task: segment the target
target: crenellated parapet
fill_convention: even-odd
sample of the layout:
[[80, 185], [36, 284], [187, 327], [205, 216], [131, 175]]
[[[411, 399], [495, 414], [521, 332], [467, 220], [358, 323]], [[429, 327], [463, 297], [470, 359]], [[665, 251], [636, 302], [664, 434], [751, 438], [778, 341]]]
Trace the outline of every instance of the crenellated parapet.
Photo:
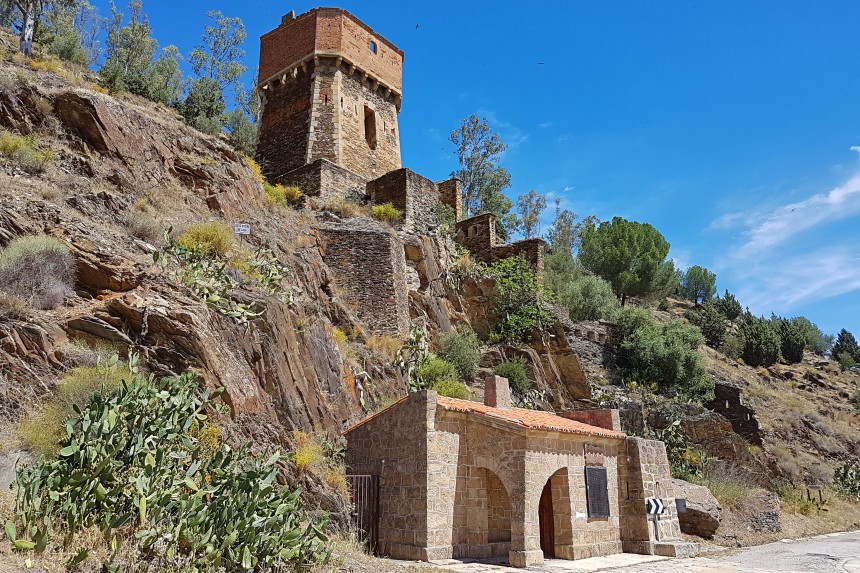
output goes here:
[[495, 262], [502, 259], [520, 256], [533, 265], [541, 276], [543, 274], [546, 245], [545, 240], [538, 238], [528, 239], [507, 244], [498, 242], [496, 231], [496, 217], [489, 213], [484, 213], [456, 223], [456, 242], [468, 250], [476, 259], [488, 263]]

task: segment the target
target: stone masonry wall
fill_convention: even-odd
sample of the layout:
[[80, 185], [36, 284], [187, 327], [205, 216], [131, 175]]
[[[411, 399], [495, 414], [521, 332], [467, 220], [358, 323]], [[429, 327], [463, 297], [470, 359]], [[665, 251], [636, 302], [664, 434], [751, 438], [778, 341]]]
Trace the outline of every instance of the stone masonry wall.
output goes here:
[[426, 391], [413, 394], [386, 410], [380, 415], [370, 418], [347, 432], [346, 464], [348, 473], [380, 475], [380, 504], [379, 549], [382, 554], [401, 559], [426, 559], [428, 500], [435, 500], [436, 491], [428, 497], [428, 454], [427, 433], [434, 423], [436, 404], [436, 393]]
[[[337, 110], [335, 129], [339, 147], [337, 163], [369, 180], [377, 178], [393, 170], [401, 168], [398, 119], [398, 111], [394, 97], [390, 95], [386, 97], [383, 91], [373, 88], [373, 83], [365, 79], [357, 72], [351, 73], [342, 65], [335, 75], [334, 91], [332, 101]], [[376, 148], [372, 150], [367, 141], [365, 116], [366, 109], [375, 115], [375, 130]]]
[[456, 178], [451, 178], [437, 183], [440, 202], [453, 208], [455, 213], [455, 222], [460, 220], [463, 216], [462, 199], [462, 182]]
[[509, 244], [498, 244], [495, 229], [495, 218], [492, 214], [486, 213], [458, 222], [456, 226], [456, 241], [471, 252], [479, 260], [489, 263], [516, 256], [521, 256], [530, 263], [542, 274], [544, 266], [544, 256], [546, 244], [542, 239], [529, 239]]
[[272, 180], [276, 180], [288, 173], [306, 164], [309, 127], [311, 112], [312, 79], [310, 73], [299, 71], [296, 78], [291, 79], [285, 84], [278, 84], [263, 92], [264, 101], [256, 157], [262, 168], [264, 174]]
[[323, 260], [332, 269], [336, 284], [345, 291], [345, 299], [373, 334], [405, 334], [409, 327], [408, 299], [405, 279], [406, 267], [403, 244], [374, 222], [366, 219], [355, 219], [337, 226], [318, 228], [323, 248]]
[[383, 204], [389, 202], [404, 213], [403, 219], [398, 226], [408, 232], [425, 234], [438, 226], [437, 212], [439, 204], [439, 194], [435, 183], [409, 169], [405, 168], [390, 172], [383, 176], [368, 182], [367, 191], [372, 203], [377, 204]]
[[280, 178], [277, 182], [297, 187], [307, 196], [319, 196], [324, 199], [342, 198], [358, 202], [362, 200], [365, 194], [366, 180], [350, 171], [332, 163], [325, 159], [321, 159], [294, 170]]
[[626, 457], [622, 457], [626, 462], [622, 465], [620, 486], [622, 491], [621, 510], [621, 532], [624, 551], [633, 553], [654, 554], [658, 536], [656, 523], [649, 520], [646, 511], [645, 500], [650, 497], [662, 499], [668, 511], [659, 518], [659, 536], [661, 541], [680, 538], [680, 525], [678, 521], [674, 498], [666, 497], [666, 492], [661, 483], [672, 478], [664, 442], [632, 437], [626, 439]]

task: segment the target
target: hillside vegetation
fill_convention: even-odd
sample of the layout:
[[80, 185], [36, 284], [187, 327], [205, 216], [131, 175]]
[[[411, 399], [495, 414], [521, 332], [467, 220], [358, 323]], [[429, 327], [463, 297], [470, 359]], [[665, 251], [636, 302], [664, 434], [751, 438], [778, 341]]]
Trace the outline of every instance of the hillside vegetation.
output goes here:
[[[856, 486], [860, 428], [856, 340], [846, 331], [837, 336], [831, 360], [819, 355], [832, 342], [807, 319], [751, 316], [729, 292], [716, 298], [713, 274], [699, 266], [681, 272], [666, 260], [669, 245], [654, 227], [617, 218], [604, 223], [559, 210], [551, 230], [544, 282], [521, 258], [483, 265], [453, 243], [448, 225], [426, 237], [402, 233], [417, 279], [409, 294], [411, 330], [406, 336], [374, 335], [346, 300], [347, 275], [325, 264], [318, 228], [341, 223], [392, 235], [400, 213], [345, 201], [324, 201], [266, 181], [231, 129], [209, 128], [224, 115], [193, 113], [205, 85], [175, 101], [156, 101], [151, 83], [133, 86], [37, 51], [30, 60], [16, 54], [14, 37], [3, 35], [0, 69], [0, 416], [0, 485], [16, 484], [16, 496], [0, 494], [0, 516], [9, 543], [0, 544], [0, 554], [46, 568], [148, 570], [290, 568], [324, 561], [347, 543], [333, 537], [350, 528], [341, 429], [422, 387], [465, 399], [480, 397], [482, 376], [493, 373], [509, 378], [518, 406], [556, 410], [600, 406], [619, 407], [626, 430], [666, 440], [677, 476], [709, 485], [730, 513], [722, 542], [756, 521], [755, 497], [774, 491], [798, 523], [786, 516], [781, 527], [807, 529], [830, 527], [860, 526]], [[533, 196], [517, 203], [526, 233], [545, 202]], [[826, 503], [806, 501], [805, 485], [825, 485]], [[252, 235], [239, 239], [231, 228], [237, 222], [251, 225]], [[499, 208], [501, 219], [514, 226], [511, 204]], [[151, 54], [145, 72], [160, 61]]]

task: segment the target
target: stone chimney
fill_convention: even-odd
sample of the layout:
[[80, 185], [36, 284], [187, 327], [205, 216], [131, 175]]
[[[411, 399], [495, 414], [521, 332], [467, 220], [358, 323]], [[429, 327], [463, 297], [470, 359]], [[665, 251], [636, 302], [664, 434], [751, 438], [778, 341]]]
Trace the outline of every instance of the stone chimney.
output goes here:
[[295, 11], [293, 9], [282, 17], [282, 24], [285, 24], [292, 21], [296, 19]]
[[511, 396], [508, 379], [494, 375], [486, 375], [484, 383], [484, 403], [488, 406], [503, 409], [510, 409], [512, 405]]

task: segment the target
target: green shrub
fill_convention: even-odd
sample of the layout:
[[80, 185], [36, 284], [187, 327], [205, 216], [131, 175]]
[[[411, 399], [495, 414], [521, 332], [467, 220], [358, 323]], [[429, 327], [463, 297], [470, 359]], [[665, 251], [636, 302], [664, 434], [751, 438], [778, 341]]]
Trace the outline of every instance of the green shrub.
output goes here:
[[42, 235], [20, 237], [12, 241], [6, 248], [0, 251], [0, 291], [24, 299], [32, 306], [39, 309], [50, 309], [59, 305], [68, 297], [74, 294], [73, 288], [76, 274], [75, 260], [65, 243], [55, 238]]
[[532, 388], [533, 384], [528, 375], [525, 358], [517, 358], [502, 363], [494, 368], [495, 374], [499, 376], [507, 379], [512, 389], [521, 394], [524, 394]]
[[860, 384], [858, 384], [853, 394], [851, 399], [853, 403], [856, 410], [860, 413]]
[[299, 188], [294, 186], [285, 186], [280, 184], [274, 185], [264, 182], [263, 185], [267, 198], [270, 204], [279, 205], [288, 205], [300, 198], [303, 194]]
[[43, 409], [32, 412], [25, 417], [19, 426], [19, 432], [22, 438], [35, 452], [47, 456], [55, 454], [58, 448], [58, 443], [63, 436], [66, 421], [75, 414], [75, 407], [84, 408], [95, 394], [111, 392], [119, 388], [123, 380], [130, 380], [131, 372], [128, 366], [118, 361], [115, 354], [108, 363], [95, 366], [79, 366], [68, 372], [59, 385], [54, 396]]
[[704, 401], [713, 396], [714, 382], [706, 373], [698, 350], [704, 339], [698, 328], [675, 321], [656, 323], [647, 310], [634, 308], [624, 308], [620, 314], [617, 321], [621, 338], [618, 356], [618, 370], [625, 380], [642, 384], [655, 384], [661, 392], [689, 400]]
[[400, 210], [395, 207], [392, 203], [388, 202], [380, 205], [375, 205], [371, 207], [371, 214], [374, 219], [385, 222], [394, 222], [400, 220], [403, 214]]
[[[18, 489], [15, 520], [6, 524], [7, 535], [19, 550], [45, 551], [59, 533], [65, 546], [78, 547], [83, 530], [98, 529], [105, 540], [126, 540], [122, 553], [115, 549], [100, 568], [119, 571], [143, 562], [153, 570], [290, 570], [329, 559], [322, 528], [326, 523], [309, 517], [302, 508], [299, 492], [277, 486], [280, 452], [251, 452], [248, 446], [234, 449], [217, 440], [205, 439], [208, 414], [215, 406], [212, 393], [201, 388], [191, 373], [179, 377], [157, 380], [137, 377], [110, 394], [96, 394], [74, 422], [66, 425], [57, 458], [38, 462], [35, 466], [18, 468], [16, 482]], [[87, 559], [86, 548], [71, 560], [78, 563]]]
[[456, 212], [453, 206], [445, 204], [439, 204], [436, 209], [438, 228], [439, 232], [451, 235], [454, 233], [456, 226]]
[[440, 395], [452, 398], [467, 400], [471, 398], [472, 394], [468, 387], [459, 381], [449, 380], [442, 380], [429, 387]]
[[737, 334], [727, 334], [724, 338], [719, 350], [726, 356], [732, 359], [736, 360], [740, 357], [743, 350], [743, 341]]
[[839, 352], [834, 355], [834, 358], [839, 365], [842, 372], [846, 371], [850, 368], [855, 365], [855, 362], [851, 355], [847, 352]]
[[803, 353], [806, 346], [806, 336], [799, 323], [788, 319], [780, 318], [772, 320], [780, 338], [780, 351], [783, 358], [788, 364], [796, 364], [801, 362], [803, 358]]
[[20, 136], [0, 128], [0, 156], [6, 158], [8, 162], [26, 171], [35, 173], [43, 171], [46, 165], [55, 158], [52, 150], [40, 148], [36, 135]]
[[232, 249], [234, 239], [232, 230], [226, 224], [218, 222], [210, 222], [190, 226], [176, 239], [176, 243], [182, 247], [189, 250], [199, 252], [208, 256], [216, 256], [223, 257]]
[[571, 280], [567, 280], [556, 286], [555, 294], [558, 302], [567, 308], [570, 319], [576, 322], [609, 318], [619, 307], [617, 298], [613, 292], [610, 284], [602, 278], [592, 275], [585, 275]]
[[442, 382], [458, 381], [458, 376], [455, 366], [449, 362], [433, 355], [430, 355], [418, 365], [416, 372], [416, 377], [421, 387], [426, 388], [432, 387], [436, 384]]
[[495, 317], [495, 327], [490, 340], [514, 343], [527, 342], [531, 339], [533, 331], [556, 323], [556, 317], [543, 303], [553, 299], [539, 279], [535, 268], [521, 256], [503, 259], [490, 265], [481, 265], [482, 272], [495, 280], [495, 287], [493, 313]]
[[860, 462], [855, 462], [851, 463], [847, 463], [836, 469], [834, 473], [834, 483], [848, 495], [854, 498], [855, 500], [860, 501]]
[[439, 344], [439, 357], [454, 365], [460, 378], [464, 380], [471, 380], [474, 376], [481, 357], [480, 342], [474, 332], [469, 330], [462, 333], [453, 332], [442, 335]]

